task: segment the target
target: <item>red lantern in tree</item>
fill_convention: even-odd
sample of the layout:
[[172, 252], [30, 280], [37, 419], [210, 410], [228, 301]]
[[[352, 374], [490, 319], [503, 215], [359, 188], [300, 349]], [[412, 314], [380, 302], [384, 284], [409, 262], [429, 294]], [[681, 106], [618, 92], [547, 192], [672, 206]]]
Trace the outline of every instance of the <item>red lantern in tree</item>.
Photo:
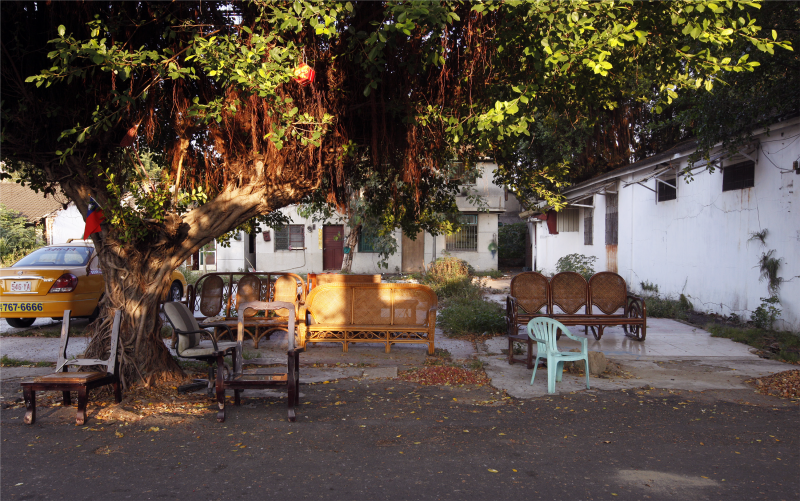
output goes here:
[[303, 87], [314, 81], [315, 77], [315, 71], [310, 66], [305, 63], [301, 63], [294, 71], [294, 80]]

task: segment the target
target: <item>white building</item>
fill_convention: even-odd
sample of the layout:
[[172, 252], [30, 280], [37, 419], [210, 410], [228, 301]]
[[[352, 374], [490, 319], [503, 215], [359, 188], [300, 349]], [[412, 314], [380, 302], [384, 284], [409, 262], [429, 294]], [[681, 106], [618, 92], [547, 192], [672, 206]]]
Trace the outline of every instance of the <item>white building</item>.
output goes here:
[[[695, 147], [693, 143], [679, 145], [663, 153], [570, 187], [563, 193], [570, 205], [559, 213], [534, 215], [528, 219], [534, 233], [533, 245], [534, 267], [553, 274], [558, 258], [574, 253], [597, 257], [595, 271], [616, 271], [624, 277], [633, 291], [640, 290], [643, 282], [655, 284], [663, 295], [689, 295], [696, 309], [727, 315], [734, 313], [745, 319], [769, 296], [766, 281], [760, 281], [759, 260], [763, 253], [774, 249], [773, 257], [782, 259], [778, 275], [785, 280], [778, 295], [782, 314], [775, 327], [800, 332], [800, 169], [800, 119], [796, 118], [775, 124], [755, 136], [754, 142], [731, 157], [718, 150], [712, 155], [713, 173], [706, 171], [704, 162], [697, 163], [690, 183], [681, 172]], [[767, 234], [764, 245], [752, 235], [765, 230]]]
[[[352, 272], [370, 274], [401, 271], [406, 272], [417, 271], [437, 258], [448, 254], [465, 260], [477, 270], [497, 269], [497, 251], [498, 215], [506, 210], [507, 195], [504, 188], [491, 183], [495, 164], [483, 162], [478, 164], [480, 175], [473, 184], [466, 185], [456, 200], [466, 225], [459, 233], [450, 236], [422, 233], [414, 240], [398, 231], [393, 234], [398, 243], [398, 252], [388, 259], [388, 268], [379, 268], [379, 254], [370, 250], [368, 238], [362, 238], [354, 252]], [[332, 221], [327, 224], [316, 223], [299, 216], [294, 206], [281, 209], [293, 222], [280, 233], [270, 228], [257, 235], [242, 234], [241, 238], [231, 241], [230, 249], [217, 246], [216, 262], [218, 271], [236, 271], [248, 269], [263, 271], [303, 273], [315, 273], [340, 270], [345, 250], [344, 243], [349, 229], [344, 220]], [[482, 197], [486, 205], [483, 211], [467, 200], [467, 187]]]

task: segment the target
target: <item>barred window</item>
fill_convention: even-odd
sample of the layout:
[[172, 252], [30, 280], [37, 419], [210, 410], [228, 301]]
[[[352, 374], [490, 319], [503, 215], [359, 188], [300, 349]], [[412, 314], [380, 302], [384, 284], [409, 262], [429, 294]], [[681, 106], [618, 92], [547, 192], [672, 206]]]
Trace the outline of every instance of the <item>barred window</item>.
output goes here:
[[754, 167], [755, 165], [753, 161], [747, 161], [723, 168], [723, 182], [722, 191], [728, 191], [754, 187]]
[[446, 251], [477, 251], [477, 241], [478, 233], [477, 229], [478, 219], [478, 215], [462, 215], [460, 219], [462, 226], [457, 232], [446, 236]]
[[584, 208], [584, 245], [593, 245], [593, 215], [594, 209], [590, 208]]
[[275, 231], [275, 250], [301, 250], [305, 247], [304, 242], [304, 225], [288, 225]]
[[666, 201], [673, 200], [677, 199], [676, 178], [672, 178], [670, 179], [656, 180], [657, 190], [657, 202], [661, 202]]
[[579, 210], [574, 208], [572, 209], [565, 209], [558, 213], [557, 220], [557, 230], [559, 233], [564, 232], [579, 232]]
[[605, 245], [618, 245], [618, 196], [615, 194], [606, 194], [606, 217], [605, 240]]
[[371, 253], [376, 253], [375, 246], [378, 238], [378, 229], [374, 228], [362, 227], [361, 233], [359, 237], [358, 248], [358, 252]]
[[476, 181], [476, 173], [474, 168], [470, 169], [466, 163], [462, 161], [452, 161], [450, 164], [452, 170], [451, 179], [465, 185], [473, 185]]

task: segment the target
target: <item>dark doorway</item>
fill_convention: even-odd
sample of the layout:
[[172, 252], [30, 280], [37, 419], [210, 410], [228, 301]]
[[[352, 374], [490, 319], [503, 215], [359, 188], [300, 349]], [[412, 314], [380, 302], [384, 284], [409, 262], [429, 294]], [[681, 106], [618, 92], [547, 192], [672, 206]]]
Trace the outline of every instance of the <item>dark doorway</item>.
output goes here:
[[343, 229], [343, 225], [325, 225], [323, 228], [323, 270], [340, 270], [342, 266], [344, 241]]

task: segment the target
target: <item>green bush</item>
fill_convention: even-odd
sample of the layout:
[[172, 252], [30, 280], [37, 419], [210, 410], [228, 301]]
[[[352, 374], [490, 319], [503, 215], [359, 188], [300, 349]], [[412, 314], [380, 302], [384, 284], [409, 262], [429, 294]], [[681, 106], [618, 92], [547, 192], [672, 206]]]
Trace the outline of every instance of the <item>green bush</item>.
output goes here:
[[506, 332], [505, 310], [497, 303], [480, 299], [457, 298], [450, 300], [447, 304], [438, 314], [438, 323], [441, 328], [448, 333], [456, 336], [463, 335], [488, 333], [493, 334], [501, 334]]
[[579, 273], [587, 280], [595, 273], [594, 264], [597, 259], [597, 256], [587, 256], [580, 254], [575, 253], [564, 256], [557, 261], [556, 268], [558, 273], [570, 271]]
[[647, 316], [655, 318], [668, 318], [686, 320], [689, 314], [693, 309], [693, 305], [683, 293], [677, 299], [669, 297], [664, 297], [655, 294], [644, 296], [647, 310]]
[[762, 329], [771, 329], [775, 321], [781, 313], [781, 309], [777, 308], [776, 304], [780, 304], [777, 295], [773, 295], [768, 298], [760, 298], [762, 302], [761, 305], [754, 310], [751, 316], [751, 320], [756, 327]]
[[44, 245], [43, 240], [33, 227], [28, 226], [28, 222], [27, 218], [20, 214], [10, 210], [0, 203], [0, 266], [6, 267], [11, 265], [34, 250]]
[[487, 277], [495, 279], [502, 278], [504, 275], [502, 271], [498, 270], [486, 270], [488, 271], [476, 272], [476, 276], [483, 277]]

